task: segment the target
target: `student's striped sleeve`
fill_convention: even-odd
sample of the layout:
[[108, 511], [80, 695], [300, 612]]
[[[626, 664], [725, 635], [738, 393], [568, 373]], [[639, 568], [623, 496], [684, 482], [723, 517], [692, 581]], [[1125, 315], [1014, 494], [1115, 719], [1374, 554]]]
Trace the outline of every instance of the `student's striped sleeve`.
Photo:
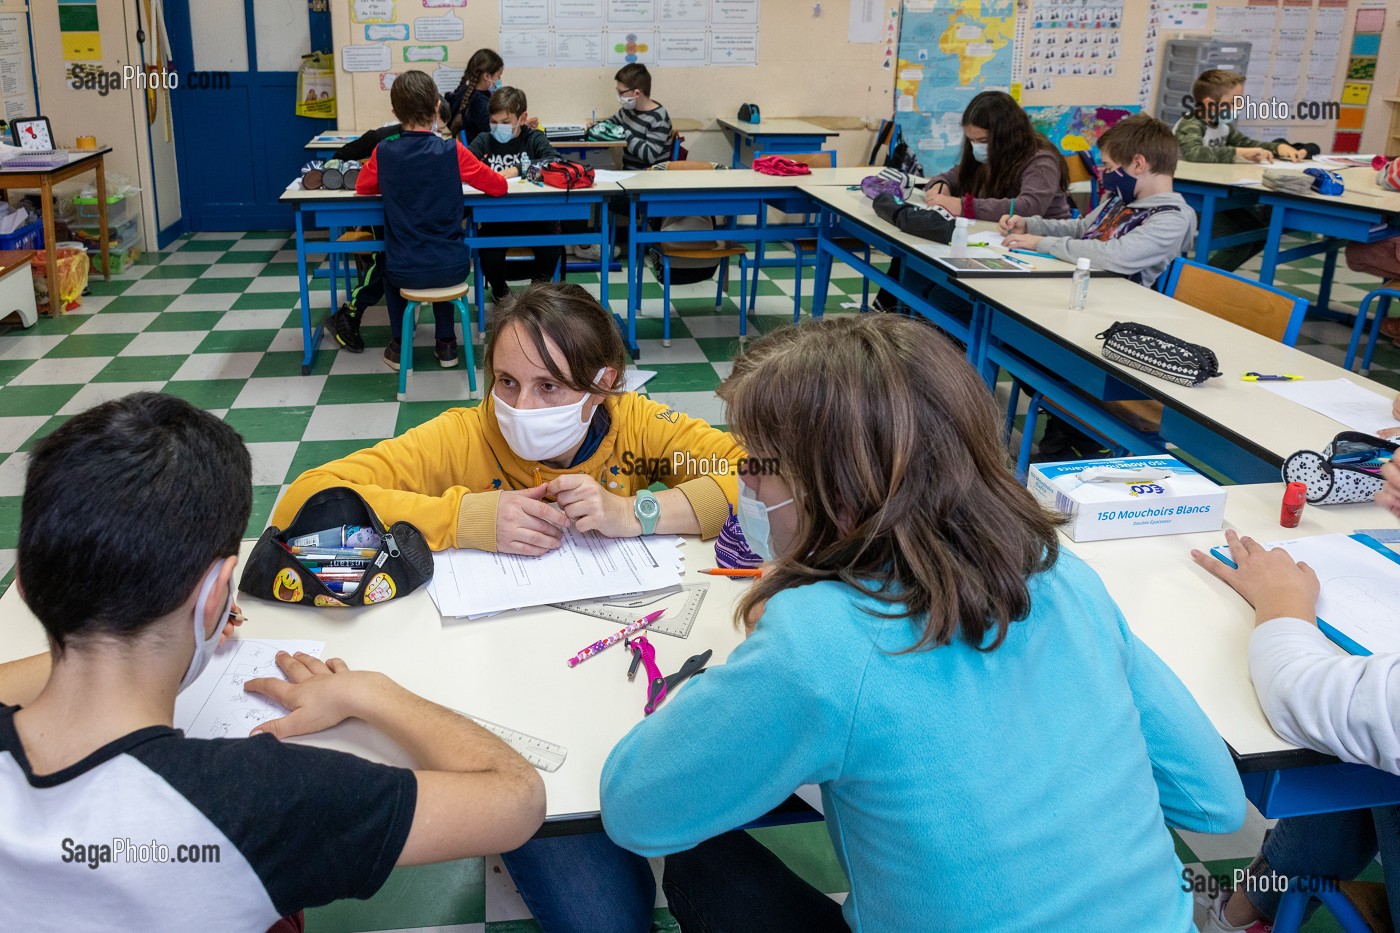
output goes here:
[[658, 106], [655, 110], [642, 112], [631, 110], [621, 110], [613, 120], [621, 124], [626, 132], [624, 150], [629, 162], [646, 166], [653, 165], [666, 160], [668, 143], [672, 128], [668, 113], [663, 106]]

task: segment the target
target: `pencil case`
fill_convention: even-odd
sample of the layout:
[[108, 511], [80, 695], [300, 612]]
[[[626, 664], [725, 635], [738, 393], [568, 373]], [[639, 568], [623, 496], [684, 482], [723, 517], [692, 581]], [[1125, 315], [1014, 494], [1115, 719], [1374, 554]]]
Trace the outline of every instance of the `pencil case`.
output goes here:
[[950, 243], [957, 222], [952, 214], [940, 207], [920, 207], [909, 203], [895, 194], [885, 191], [877, 194], [872, 201], [872, 207], [877, 216], [894, 226], [902, 232], [944, 244]]
[[1221, 376], [1216, 355], [1208, 347], [1190, 343], [1160, 330], [1133, 322], [1115, 322], [1111, 327], [1095, 336], [1104, 342], [1100, 355], [1109, 360], [1180, 385], [1198, 386], [1210, 378]]
[[[386, 528], [360, 494], [346, 487], [334, 487], [314, 493], [302, 506], [287, 528], [267, 527], [253, 548], [239, 583], [239, 591], [259, 599], [316, 606], [342, 608], [376, 604], [406, 595], [433, 577], [433, 555], [421, 532], [409, 522], [399, 521]], [[381, 542], [374, 548], [347, 548], [345, 554], [318, 560], [293, 554], [288, 541], [320, 534], [339, 525], [371, 529]], [[338, 574], [348, 577], [359, 571], [359, 579], [323, 580], [318, 571], [327, 576]]]
[[1343, 504], [1371, 501], [1385, 484], [1379, 473], [1379, 464], [1400, 448], [1400, 444], [1360, 432], [1341, 432], [1320, 453], [1309, 450], [1297, 451], [1286, 459], [1281, 471], [1284, 482], [1304, 482], [1307, 487], [1307, 503], [1315, 505]]

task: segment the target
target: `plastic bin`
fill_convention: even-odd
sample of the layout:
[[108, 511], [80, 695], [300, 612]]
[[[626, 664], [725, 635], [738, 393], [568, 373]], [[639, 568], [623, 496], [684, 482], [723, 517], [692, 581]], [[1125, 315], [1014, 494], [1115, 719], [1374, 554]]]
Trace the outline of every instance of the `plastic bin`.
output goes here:
[[[141, 233], [139, 225], [140, 219], [139, 215], [119, 224], [108, 224], [108, 238], [111, 247], [120, 249], [140, 243]], [[101, 227], [97, 224], [83, 224], [75, 221], [68, 224], [73, 238], [90, 248], [100, 247]]]
[[43, 227], [42, 219], [37, 219], [33, 222], [20, 228], [9, 234], [0, 235], [0, 250], [40, 249], [44, 248]]
[[[120, 274], [140, 257], [140, 248], [134, 245], [118, 248], [109, 248], [109, 257], [112, 274]], [[90, 247], [87, 253], [92, 274], [103, 275], [102, 258], [100, 247]]]
[[[112, 226], [119, 225], [138, 215], [139, 207], [135, 193], [127, 193], [108, 197], [108, 224]], [[72, 202], [75, 209], [78, 225], [96, 226], [100, 223], [99, 203], [97, 197], [73, 197]]]

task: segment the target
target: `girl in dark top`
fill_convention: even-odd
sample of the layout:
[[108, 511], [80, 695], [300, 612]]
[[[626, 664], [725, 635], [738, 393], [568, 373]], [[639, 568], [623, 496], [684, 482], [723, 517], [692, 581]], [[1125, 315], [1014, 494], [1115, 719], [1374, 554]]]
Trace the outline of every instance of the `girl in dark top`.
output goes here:
[[451, 113], [447, 128], [455, 135], [465, 130], [468, 143], [481, 133], [490, 132], [489, 98], [500, 86], [505, 63], [498, 53], [488, 48], [483, 48], [476, 51], [469, 59], [463, 76], [458, 86], [447, 98]]
[[[987, 90], [975, 96], [962, 115], [963, 145], [959, 163], [951, 169], [930, 179], [924, 191], [927, 205], [942, 208], [956, 217], [995, 221], [1007, 214], [1063, 219], [1072, 216], [1067, 192], [1069, 175], [1062, 155], [1052, 142], [1032, 126], [1027, 115], [1008, 93]], [[898, 305], [895, 296], [882, 289], [874, 302], [875, 310], [890, 311]], [[890, 266], [890, 275], [898, 279], [900, 267], [897, 261]]]

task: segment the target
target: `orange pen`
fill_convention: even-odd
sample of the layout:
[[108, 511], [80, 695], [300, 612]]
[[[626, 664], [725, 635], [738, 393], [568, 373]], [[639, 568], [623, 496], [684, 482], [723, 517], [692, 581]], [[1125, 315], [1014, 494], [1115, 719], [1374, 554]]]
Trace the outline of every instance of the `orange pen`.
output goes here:
[[710, 575], [737, 578], [757, 578], [762, 576], [763, 571], [760, 569], [742, 569], [713, 568], [709, 569], [703, 569], [698, 572]]

